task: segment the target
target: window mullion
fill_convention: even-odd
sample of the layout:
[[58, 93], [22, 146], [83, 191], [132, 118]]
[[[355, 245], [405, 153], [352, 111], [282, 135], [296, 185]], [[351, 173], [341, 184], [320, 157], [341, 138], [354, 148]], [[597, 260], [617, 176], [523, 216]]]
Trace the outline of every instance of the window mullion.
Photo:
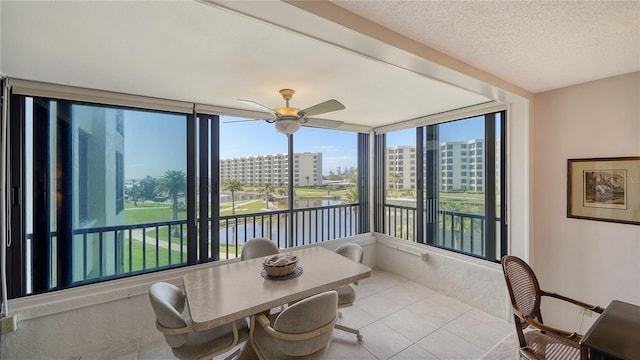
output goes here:
[[198, 260], [197, 253], [198, 249], [196, 219], [197, 215], [196, 210], [196, 175], [197, 171], [196, 146], [197, 141], [196, 128], [196, 116], [193, 114], [187, 116], [187, 167], [187, 225], [187, 264], [196, 264]]
[[[208, 144], [208, 140], [210, 120], [209, 116], [197, 116], [199, 128], [198, 135], [199, 139], [198, 144], [198, 158], [199, 162], [198, 181], [199, 185], [198, 198], [199, 208], [198, 206], [199, 230], [198, 242], [199, 246], [199, 262], [208, 262], [209, 258], [208, 241], [209, 236], [208, 215], [209, 202], [208, 191], [209, 183], [208, 175], [209, 171]], [[219, 251], [212, 244], [211, 251], [211, 257], [214, 261], [219, 260]]]
[[415, 172], [416, 190], [416, 219], [413, 219], [416, 225], [415, 242], [425, 243], [425, 227], [421, 225], [424, 224], [426, 219], [424, 211], [424, 179], [423, 174], [424, 144], [424, 127], [417, 127], [416, 130]]
[[[220, 185], [219, 180], [220, 158], [220, 149], [219, 145], [220, 131], [220, 116], [216, 115], [211, 118], [209, 139], [210, 153], [210, 187], [211, 201], [210, 205], [211, 213], [211, 246], [213, 253], [215, 251], [214, 260], [219, 260], [219, 251], [218, 251], [220, 243], [219, 221], [220, 215]], [[207, 173], [205, 176], [209, 176]]]
[[495, 153], [496, 133], [495, 122], [496, 117], [495, 113], [485, 114], [485, 128], [484, 171], [483, 186], [485, 190], [485, 244], [484, 255], [485, 259], [492, 261], [496, 261], [496, 170]]
[[[25, 190], [23, 183], [25, 164], [23, 160], [25, 155], [25, 105], [24, 96], [12, 95], [10, 106], [12, 110], [10, 114], [10, 134], [9, 138], [10, 144], [10, 172], [9, 185], [11, 190], [8, 195], [10, 207], [10, 232], [11, 246], [6, 246], [7, 256], [7, 272], [9, 276], [7, 290], [7, 295], [9, 299], [21, 297], [27, 294], [27, 284], [28, 278], [23, 274], [26, 267], [27, 260], [25, 228]], [[43, 212], [46, 209], [38, 209]]]

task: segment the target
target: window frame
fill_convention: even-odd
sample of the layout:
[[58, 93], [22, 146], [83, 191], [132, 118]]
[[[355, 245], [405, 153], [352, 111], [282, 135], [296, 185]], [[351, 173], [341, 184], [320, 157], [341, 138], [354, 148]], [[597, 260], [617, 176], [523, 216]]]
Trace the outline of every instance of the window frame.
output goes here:
[[[67, 107], [67, 116], [72, 104], [79, 104], [116, 109], [118, 115], [124, 109], [183, 114], [186, 118], [187, 218], [187, 242], [186, 261], [170, 268], [195, 265], [201, 263], [220, 260], [218, 251], [209, 252], [208, 247], [216, 249], [219, 244], [219, 233], [213, 232], [210, 243], [207, 231], [209, 221], [218, 221], [220, 201], [207, 201], [207, 192], [197, 195], [196, 189], [210, 187], [213, 196], [219, 195], [220, 181], [209, 179], [209, 169], [216, 169], [215, 174], [221, 171], [218, 146], [220, 133], [219, 124], [221, 115], [227, 114], [231, 110], [183, 102], [151, 98], [12, 79], [14, 85], [9, 87], [10, 119], [10, 157], [9, 161], [11, 198], [8, 202], [11, 207], [10, 217], [12, 245], [7, 252], [8, 297], [12, 299], [132, 276], [163, 270], [168, 267], [161, 267], [147, 271], [128, 273], [123, 276], [101, 276], [84, 281], [71, 281], [70, 267], [63, 266], [72, 262], [69, 255], [58, 254], [53, 259], [51, 241], [45, 241], [46, 246], [39, 246], [34, 259], [27, 259], [25, 204], [27, 197], [25, 182], [25, 98], [52, 100]], [[369, 133], [350, 129], [358, 134], [358, 186], [364, 186], [358, 191], [359, 199], [358, 234], [368, 232], [369, 220], [368, 215], [368, 176]], [[287, 164], [282, 172], [289, 178], [289, 196], [293, 193], [294, 159], [292, 147], [294, 135], [288, 135], [289, 152], [284, 158]], [[34, 206], [50, 204], [53, 190], [42, 186], [37, 189], [45, 189], [35, 200]], [[48, 146], [43, 145], [34, 152], [40, 160], [48, 163], [51, 156]], [[34, 143], [48, 144], [50, 130], [32, 134]], [[119, 116], [115, 121], [114, 130], [122, 135], [125, 127]], [[25, 274], [27, 265], [33, 266], [34, 281], [30, 281]], [[44, 234], [50, 233], [48, 219], [38, 231]], [[239, 111], [232, 116], [257, 116], [254, 112]], [[114, 241], [123, 241], [124, 231], [115, 231]], [[79, 149], [71, 149], [72, 141], [63, 139], [70, 154]], [[70, 230], [57, 236], [70, 239], [74, 236]], [[41, 116], [47, 116], [52, 109], [46, 108], [39, 110]], [[213, 209], [212, 216], [206, 216], [209, 208]], [[48, 186], [49, 182], [44, 178], [41, 185]], [[92, 217], [88, 208], [86, 219]], [[121, 196], [124, 196], [125, 187], [123, 183]], [[202, 205], [198, 209], [197, 201]], [[289, 229], [289, 234], [293, 233], [293, 229]]]
[[[425, 175], [425, 182], [419, 177], [416, 191], [420, 194], [416, 198], [415, 215], [411, 215], [411, 209], [401, 209], [405, 215], [400, 215], [400, 222], [414, 216], [414, 238], [410, 239], [409, 235], [401, 233], [400, 238], [441, 248], [445, 250], [475, 257], [492, 262], [498, 262], [501, 256], [507, 253], [508, 236], [507, 213], [507, 135], [507, 110], [505, 105], [491, 103], [465, 110], [456, 111], [446, 114], [421, 119], [401, 124], [396, 124], [375, 129], [376, 135], [375, 153], [378, 161], [376, 165], [386, 169], [388, 160], [386, 144], [386, 134], [392, 131], [407, 129], [412, 127], [416, 129], [416, 153], [425, 152], [425, 163], [434, 162], [434, 166], [426, 166], [415, 173]], [[453, 148], [453, 144], [440, 145], [438, 140], [437, 132], [430, 134], [431, 129], [438, 129], [435, 125], [472, 118], [479, 116], [485, 116], [485, 125], [484, 146], [480, 144], [470, 144], [460, 148], [473, 149], [473, 160], [470, 164], [475, 164], [475, 153], [478, 149], [484, 154], [484, 165], [479, 169], [474, 165], [474, 179], [464, 186], [467, 190], [476, 190], [480, 186], [485, 192], [485, 224], [495, 224], [497, 219], [501, 219], [499, 226], [486, 226], [485, 234], [486, 240], [485, 255], [482, 256], [439, 245], [425, 239], [435, 239], [434, 235], [438, 225], [438, 204], [434, 200], [439, 190], [452, 189], [451, 180], [445, 166], [451, 159], [447, 152]], [[387, 228], [386, 209], [387, 205], [384, 189], [386, 170], [383, 174], [376, 175], [381, 179], [375, 192], [376, 196], [375, 217], [379, 223], [375, 230], [393, 237], [396, 230]], [[500, 114], [500, 132], [499, 141], [501, 145], [497, 148], [495, 128], [496, 114]], [[496, 204], [496, 179], [499, 179], [500, 195], [499, 204]], [[499, 178], [496, 178], [496, 151], [499, 151]], [[434, 141], [439, 143], [433, 145], [433, 149], [423, 149], [424, 143], [428, 144]], [[500, 214], [496, 214], [496, 205], [499, 205]], [[436, 161], [440, 153], [444, 154], [440, 160]], [[462, 162], [468, 163], [465, 157], [461, 157]], [[476, 178], [478, 171], [482, 177]], [[486, 146], [490, 142], [495, 146]], [[500, 249], [500, 254], [495, 253]]]

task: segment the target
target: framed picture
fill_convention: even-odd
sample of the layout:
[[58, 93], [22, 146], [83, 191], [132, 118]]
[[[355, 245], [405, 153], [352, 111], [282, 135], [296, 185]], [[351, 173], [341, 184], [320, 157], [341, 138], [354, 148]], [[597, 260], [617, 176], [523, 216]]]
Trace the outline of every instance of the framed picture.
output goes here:
[[571, 218], [577, 218], [640, 225], [640, 157], [620, 157], [614, 158], [568, 159], [568, 183], [567, 216]]

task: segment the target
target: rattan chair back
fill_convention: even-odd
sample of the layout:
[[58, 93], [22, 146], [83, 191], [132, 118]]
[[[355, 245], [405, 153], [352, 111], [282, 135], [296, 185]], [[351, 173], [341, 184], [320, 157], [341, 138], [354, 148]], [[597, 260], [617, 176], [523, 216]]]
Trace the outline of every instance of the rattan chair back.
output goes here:
[[[539, 319], [537, 320], [542, 322], [540, 310], [541, 300], [541, 292], [538, 280], [529, 265], [522, 260], [514, 256], [505, 256], [502, 260], [503, 271], [505, 278], [513, 309], [521, 315]], [[523, 327], [526, 327], [526, 322], [524, 322]]]
[[[603, 313], [601, 307], [590, 304], [555, 293], [543, 291], [540, 286], [535, 274], [529, 265], [517, 257], [507, 255], [502, 258], [502, 267], [512, 306], [514, 321], [520, 347], [519, 351], [521, 358], [538, 360], [545, 359], [579, 360], [580, 356], [579, 342], [581, 338], [580, 334], [553, 327], [543, 323], [540, 307], [542, 296], [555, 298], [598, 313]], [[532, 330], [524, 331], [529, 326]]]

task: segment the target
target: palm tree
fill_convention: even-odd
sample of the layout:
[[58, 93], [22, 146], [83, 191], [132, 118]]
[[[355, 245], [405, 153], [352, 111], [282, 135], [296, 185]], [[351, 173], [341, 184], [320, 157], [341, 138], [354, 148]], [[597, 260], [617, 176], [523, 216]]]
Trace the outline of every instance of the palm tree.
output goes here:
[[186, 186], [186, 173], [181, 170], [167, 170], [164, 174], [159, 180], [157, 188], [158, 193], [168, 196], [172, 197], [173, 220], [177, 220], [178, 209], [178, 205], [177, 198], [179, 194], [184, 194]]
[[398, 184], [401, 182], [402, 178], [402, 174], [401, 174], [398, 172], [392, 172], [394, 173], [390, 173], [389, 176], [392, 182], [395, 186], [395, 194], [397, 198], [398, 196]]
[[[441, 214], [439, 221], [440, 228], [445, 227], [446, 223], [446, 229], [449, 230], [453, 229], [453, 243], [452, 245], [454, 249], [463, 250], [460, 247], [461, 236], [463, 231], [471, 230], [472, 231], [480, 231], [481, 227], [480, 222], [474, 222], [473, 229], [471, 219], [462, 215], [467, 214], [473, 214], [473, 208], [468, 204], [462, 201], [456, 200], [448, 201], [442, 206], [442, 210], [451, 213], [450, 217], [451, 221], [445, 221], [445, 216]], [[459, 221], [454, 221], [457, 216]]]
[[243, 187], [239, 180], [235, 179], [230, 179], [223, 183], [223, 185], [222, 189], [225, 191], [230, 191], [231, 193], [232, 207], [232, 214], [235, 214], [235, 202], [234, 195], [236, 191], [242, 191]]
[[265, 208], [268, 209], [269, 209], [269, 200], [270, 196], [274, 191], [274, 186], [270, 183], [266, 183], [260, 190], [261, 192], [265, 194]]

